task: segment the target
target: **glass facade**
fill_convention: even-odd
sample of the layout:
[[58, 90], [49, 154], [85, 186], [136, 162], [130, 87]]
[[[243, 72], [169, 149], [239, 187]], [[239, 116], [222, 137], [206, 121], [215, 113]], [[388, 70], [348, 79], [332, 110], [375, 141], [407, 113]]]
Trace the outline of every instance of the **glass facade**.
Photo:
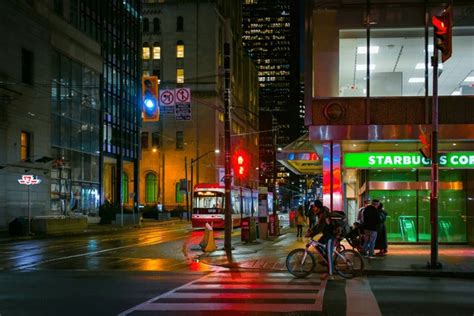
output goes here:
[[[408, 96], [424, 96], [431, 93], [432, 68], [430, 59], [433, 52], [433, 42], [431, 22], [425, 16], [439, 15], [444, 7], [444, 3], [437, 1], [425, 1], [415, 1], [387, 4], [382, 1], [372, 1], [368, 7], [364, 0], [350, 6], [341, 7], [336, 10], [315, 10], [315, 47], [314, 65], [315, 73], [315, 92], [318, 97]], [[474, 24], [473, 5], [454, 5], [453, 52], [451, 59], [439, 66], [439, 95], [474, 95], [472, 84], [474, 80]]]
[[51, 212], [59, 214], [67, 214], [71, 211], [80, 212], [84, 214], [93, 213], [97, 211], [99, 200], [99, 160], [100, 98], [99, 93], [100, 89], [100, 75], [88, 68], [81, 65], [58, 53], [54, 52], [52, 58], [53, 74], [51, 86], [52, 114], [52, 141], [54, 162], [51, 172]]
[[[428, 190], [369, 190], [370, 199], [379, 199], [388, 213], [386, 224], [388, 240], [394, 242], [429, 242], [431, 237], [430, 220], [430, 199]], [[467, 225], [466, 221], [467, 211], [467, 195], [465, 190], [439, 190], [439, 242], [467, 242]], [[419, 181], [430, 182], [430, 170], [414, 170], [390, 171], [383, 171], [369, 170], [369, 181], [408, 182], [415, 182]], [[439, 170], [439, 182], [466, 182], [466, 170]]]
[[[70, 7], [70, 20], [72, 25], [89, 36], [100, 44], [103, 60], [102, 75], [96, 84], [100, 92], [100, 103], [98, 119], [100, 123], [100, 133], [91, 138], [91, 145], [102, 157], [97, 165], [101, 164], [102, 186], [101, 194], [102, 198], [106, 196], [112, 197], [115, 203], [128, 203], [127, 197], [119, 198], [126, 189], [128, 194], [129, 188], [124, 188], [122, 181], [117, 181], [125, 168], [132, 169], [127, 171], [130, 179], [138, 171], [135, 163], [138, 159], [139, 139], [139, 130], [141, 122], [141, 110], [139, 106], [140, 90], [140, 63], [142, 55], [140, 20], [141, 0], [115, 0], [105, 1], [71, 0]], [[64, 124], [60, 124], [60, 133], [52, 135], [61, 135], [59, 141], [61, 147], [68, 147], [68, 140], [73, 149], [78, 150], [79, 144], [75, 138], [74, 130], [77, 126], [70, 129], [66, 128], [62, 131]], [[104, 162], [107, 158], [117, 168], [108, 168]], [[79, 115], [72, 106], [72, 118]], [[150, 44], [148, 45], [147, 58], [151, 58]], [[72, 94], [73, 102], [76, 95]], [[126, 167], [132, 163], [132, 168]], [[108, 185], [115, 182], [117, 185]]]

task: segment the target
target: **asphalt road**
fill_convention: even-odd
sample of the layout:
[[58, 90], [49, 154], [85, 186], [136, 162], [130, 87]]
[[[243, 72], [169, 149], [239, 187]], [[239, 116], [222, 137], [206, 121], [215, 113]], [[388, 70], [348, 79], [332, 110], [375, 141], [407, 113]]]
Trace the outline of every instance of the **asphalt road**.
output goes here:
[[[74, 236], [61, 238], [39, 239], [0, 243], [0, 315], [226, 315], [432, 315], [474, 315], [474, 281], [459, 279], [391, 276], [363, 277], [351, 280], [326, 280], [325, 276], [314, 274], [307, 279], [296, 280], [284, 271], [266, 271], [230, 270], [203, 264], [196, 259], [201, 253], [197, 246], [202, 238], [202, 231], [192, 231], [186, 223], [159, 227], [148, 227], [92, 236]], [[216, 238], [222, 238], [223, 231], [216, 231]], [[276, 243], [274, 247], [281, 249], [282, 243]], [[251, 258], [255, 253], [247, 253]]]

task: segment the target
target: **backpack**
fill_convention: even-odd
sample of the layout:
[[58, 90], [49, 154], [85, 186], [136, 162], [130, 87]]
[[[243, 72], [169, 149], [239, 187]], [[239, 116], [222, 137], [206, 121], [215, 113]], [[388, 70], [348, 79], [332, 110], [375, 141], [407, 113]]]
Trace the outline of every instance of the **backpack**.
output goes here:
[[334, 232], [336, 236], [341, 238], [346, 236], [347, 234], [350, 230], [350, 226], [348, 225], [345, 213], [342, 211], [333, 211], [329, 212], [329, 217], [334, 227]]

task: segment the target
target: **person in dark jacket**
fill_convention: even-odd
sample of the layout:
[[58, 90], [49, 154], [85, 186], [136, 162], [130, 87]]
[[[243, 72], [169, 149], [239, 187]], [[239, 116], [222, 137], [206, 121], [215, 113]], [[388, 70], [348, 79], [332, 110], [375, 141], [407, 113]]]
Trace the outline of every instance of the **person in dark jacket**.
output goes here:
[[317, 219], [317, 225], [309, 230], [305, 237], [312, 237], [322, 232], [322, 235], [318, 241], [321, 243], [326, 245], [326, 250], [328, 266], [329, 275], [331, 276], [333, 273], [333, 269], [334, 265], [333, 260], [334, 246], [336, 238], [335, 232], [335, 228], [330, 218], [329, 213], [329, 209], [323, 205], [323, 204], [320, 200], [316, 200], [313, 205], [314, 206], [312, 209], [313, 213]]
[[379, 200], [373, 200], [371, 205], [368, 206], [364, 209], [363, 214], [364, 239], [363, 252], [364, 256], [371, 258], [375, 258], [374, 253], [375, 242], [377, 237], [377, 227], [380, 221], [377, 208], [379, 204]]
[[380, 256], [384, 256], [388, 251], [387, 234], [385, 222], [387, 215], [387, 213], [384, 208], [382, 203], [380, 203], [378, 207], [379, 217], [380, 222], [377, 228], [377, 238], [375, 244], [375, 249], [379, 249], [379, 251], [376, 255]]

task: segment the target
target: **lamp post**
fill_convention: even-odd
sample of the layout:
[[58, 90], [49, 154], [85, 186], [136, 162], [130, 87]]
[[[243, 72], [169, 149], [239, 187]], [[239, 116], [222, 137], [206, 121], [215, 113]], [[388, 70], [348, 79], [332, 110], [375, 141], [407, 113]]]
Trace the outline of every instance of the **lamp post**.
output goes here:
[[193, 185], [194, 187], [193, 178], [193, 170], [194, 163], [198, 161], [205, 156], [213, 152], [216, 154], [219, 154], [220, 152], [219, 148], [218, 149], [212, 150], [208, 151], [194, 159], [191, 158], [190, 166], [191, 178], [191, 213], [193, 209], [193, 190], [194, 192]]

